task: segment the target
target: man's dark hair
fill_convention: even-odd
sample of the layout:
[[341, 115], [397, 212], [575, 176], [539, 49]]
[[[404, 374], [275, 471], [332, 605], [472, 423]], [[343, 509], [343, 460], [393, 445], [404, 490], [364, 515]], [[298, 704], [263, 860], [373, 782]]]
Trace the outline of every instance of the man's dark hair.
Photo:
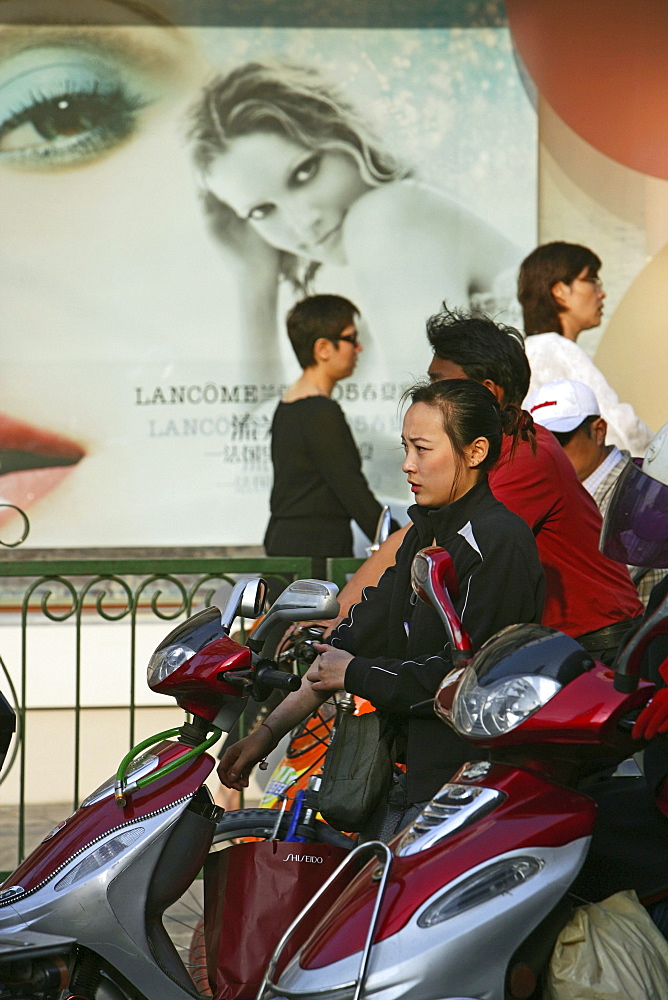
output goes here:
[[591, 426], [593, 422], [599, 419], [600, 415], [594, 414], [586, 417], [577, 427], [565, 432], [551, 431], [562, 447], [566, 446], [579, 430], [583, 430], [588, 438], [592, 438]]
[[314, 364], [313, 348], [318, 339], [323, 338], [336, 342], [344, 329], [354, 323], [359, 311], [351, 301], [341, 296], [329, 294], [320, 294], [307, 297], [295, 304], [286, 317], [288, 335], [299, 364], [304, 369]]
[[596, 279], [601, 265], [601, 260], [593, 251], [582, 245], [556, 241], [541, 245], [529, 254], [521, 264], [518, 277], [518, 298], [523, 310], [524, 328], [527, 336], [548, 332], [563, 333], [559, 314], [561, 310], [550, 291], [560, 280], [569, 286], [586, 267], [589, 279]]
[[520, 407], [527, 393], [531, 375], [530, 366], [525, 354], [521, 334], [514, 328], [499, 324], [485, 316], [472, 316], [462, 311], [451, 311], [444, 306], [443, 310], [427, 320], [427, 336], [434, 353], [440, 358], [458, 365], [469, 379], [479, 382], [490, 380], [504, 390], [504, 405], [513, 404]]

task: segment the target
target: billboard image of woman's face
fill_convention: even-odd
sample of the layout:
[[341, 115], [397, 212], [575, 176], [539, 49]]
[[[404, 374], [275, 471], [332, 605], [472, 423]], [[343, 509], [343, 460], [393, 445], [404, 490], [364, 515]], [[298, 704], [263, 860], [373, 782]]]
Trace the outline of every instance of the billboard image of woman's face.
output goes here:
[[513, 287], [518, 263], [535, 242], [535, 114], [516, 71], [508, 32], [498, 28], [402, 29], [177, 27], [143, 3], [2, 1], [0, 5], [0, 210], [5, 238], [0, 249], [0, 289], [3, 359], [0, 371], [0, 500], [26, 509], [31, 521], [30, 546], [259, 545], [266, 524], [271, 477], [269, 426], [281, 390], [300, 372], [284, 333], [284, 313], [303, 294], [331, 291], [349, 297], [360, 308], [363, 352], [355, 375], [341, 384], [339, 397], [365, 460], [365, 473], [379, 498], [407, 505], [399, 448], [401, 392], [430, 362], [424, 320], [441, 306], [482, 306], [508, 322], [518, 321]]

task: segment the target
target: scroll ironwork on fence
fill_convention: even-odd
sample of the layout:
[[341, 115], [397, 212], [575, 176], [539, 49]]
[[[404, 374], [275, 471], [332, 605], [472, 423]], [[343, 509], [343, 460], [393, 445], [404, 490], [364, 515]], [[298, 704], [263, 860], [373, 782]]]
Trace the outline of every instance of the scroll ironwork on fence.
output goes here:
[[[37, 781], [44, 781], [43, 802], [49, 802], [49, 774], [30, 775], [31, 746], [42, 738], [48, 714], [60, 709], [67, 717], [62, 745], [48, 749], [49, 765], [67, 774], [73, 809], [92, 788], [82, 787], [82, 713], [103, 707], [124, 710], [128, 750], [136, 741], [137, 712], [146, 708], [141, 645], [148, 632], [159, 639], [184, 618], [209, 604], [217, 588], [246, 576], [263, 576], [285, 583], [312, 575], [310, 558], [121, 558], [54, 560], [30, 559], [25, 549], [21, 559], [0, 560], [0, 665], [4, 672], [0, 685], [17, 712], [17, 733], [0, 779], [15, 782], [18, 768], [18, 792], [11, 808], [5, 803], [0, 810], [17, 815], [15, 843], [18, 860], [35, 844], [26, 843], [26, 788]], [[102, 693], [106, 683], [109, 688], [109, 669], [97, 665], [117, 642], [123, 625], [123, 652], [114, 674], [112, 699]], [[342, 586], [361, 560], [330, 560], [328, 577]], [[66, 630], [68, 636], [67, 649], [58, 651], [58, 635]], [[95, 705], [95, 684], [99, 683], [102, 705]], [[95, 737], [104, 744], [104, 730]], [[96, 623], [106, 625], [95, 633]], [[53, 664], [48, 660], [53, 649]]]

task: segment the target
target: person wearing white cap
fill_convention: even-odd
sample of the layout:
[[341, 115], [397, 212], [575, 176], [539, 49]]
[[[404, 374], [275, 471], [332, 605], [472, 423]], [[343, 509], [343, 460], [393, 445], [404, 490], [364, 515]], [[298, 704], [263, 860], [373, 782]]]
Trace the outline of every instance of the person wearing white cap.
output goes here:
[[[577, 380], [559, 379], [546, 383], [527, 396], [525, 405], [536, 423], [543, 425], [555, 435], [572, 464], [582, 484], [594, 499], [602, 515], [606, 512], [615, 485], [620, 475], [632, 458], [628, 450], [620, 450], [615, 444], [606, 444], [607, 422], [601, 415], [601, 409], [594, 393], [589, 386]], [[628, 566], [642, 603], [646, 605], [653, 587], [663, 576], [665, 571], [645, 566]]]
[[602, 318], [605, 293], [599, 274], [601, 260], [593, 251], [582, 245], [558, 241], [540, 245], [521, 263], [518, 278], [518, 298], [523, 310], [526, 352], [531, 368], [530, 392], [534, 392], [543, 384], [554, 379], [575, 377], [595, 393], [606, 415], [610, 440], [616, 445], [638, 455], [643, 454], [652, 436], [652, 431], [637, 415], [630, 404], [621, 402], [618, 395], [588, 355], [576, 342], [581, 332], [599, 326]]

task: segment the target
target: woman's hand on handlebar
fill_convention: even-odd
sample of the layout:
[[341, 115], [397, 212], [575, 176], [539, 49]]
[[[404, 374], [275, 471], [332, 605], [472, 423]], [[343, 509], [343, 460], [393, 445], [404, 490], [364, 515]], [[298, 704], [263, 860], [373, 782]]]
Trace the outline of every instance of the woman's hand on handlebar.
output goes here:
[[254, 766], [266, 756], [273, 748], [274, 741], [270, 732], [266, 727], [261, 726], [252, 733], [235, 743], [226, 750], [217, 768], [217, 773], [221, 783], [227, 787], [239, 790], [248, 787], [250, 774]]
[[305, 676], [311, 684], [314, 691], [319, 692], [325, 692], [343, 690], [344, 688], [346, 669], [352, 657], [350, 653], [324, 643], [313, 643], [313, 647], [318, 651], [318, 655], [310, 667]]
[[651, 700], [643, 709], [635, 723], [632, 732], [632, 738], [650, 740], [660, 733], [666, 733], [668, 729], [668, 688], [659, 688]]

